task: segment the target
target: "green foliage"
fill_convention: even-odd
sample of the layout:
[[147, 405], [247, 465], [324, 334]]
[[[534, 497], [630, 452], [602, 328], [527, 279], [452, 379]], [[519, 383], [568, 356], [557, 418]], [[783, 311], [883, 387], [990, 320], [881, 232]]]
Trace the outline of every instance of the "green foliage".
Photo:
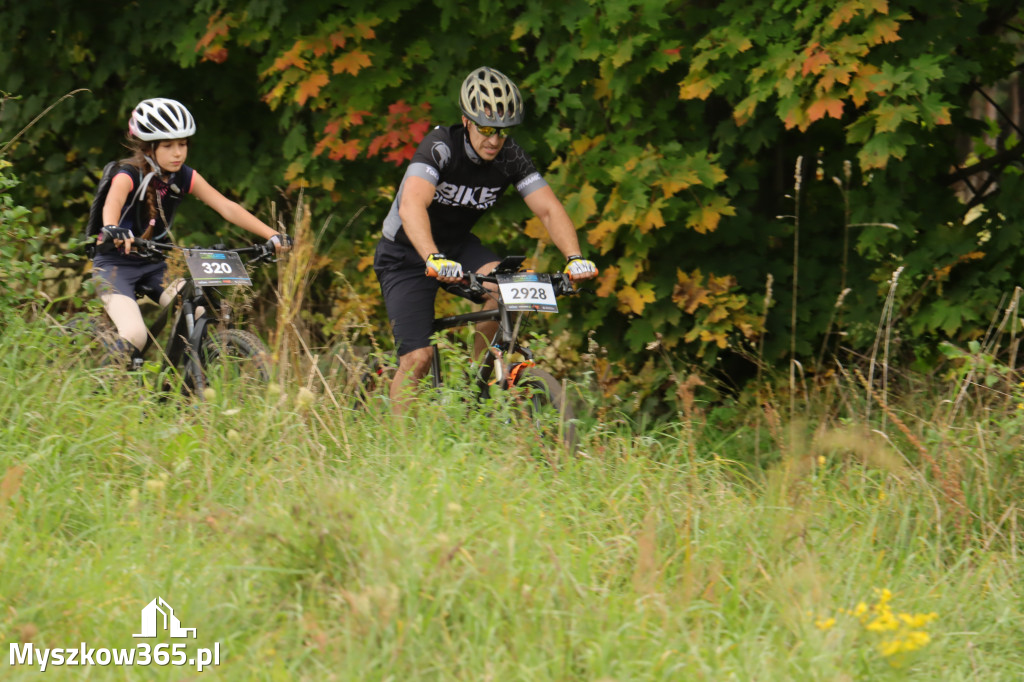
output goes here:
[[[284, 221], [303, 196], [322, 230], [320, 271], [307, 301], [321, 341], [338, 333], [339, 301], [359, 301], [384, 338], [388, 333], [368, 261], [406, 160], [430, 126], [458, 120], [457, 85], [471, 67], [489, 63], [517, 79], [527, 99], [527, 121], [516, 133], [567, 207], [603, 275], [551, 332], [571, 332], [577, 350], [587, 334], [613, 358], [609, 372], [626, 381], [644, 366], [652, 343], [686, 361], [710, 367], [756, 347], [766, 363], [813, 357], [836, 340], [860, 353], [871, 349], [892, 273], [901, 270], [893, 317], [907, 354], [930, 359], [938, 339], [962, 342], [982, 334], [1024, 267], [1019, 244], [1024, 227], [1019, 208], [1021, 143], [1001, 118], [992, 126], [973, 117], [970, 97], [981, 90], [998, 100], [1020, 57], [1017, 4], [997, 1], [926, 3], [919, 0], [770, 1], [702, 3], [593, 0], [515, 0], [500, 6], [501, 21], [490, 20], [494, 9], [442, 0], [335, 3], [320, 0], [286, 8], [259, 0], [95, 9], [60, 0], [56, 13], [34, 5], [13, 8], [0, 28], [0, 43], [15, 46], [0, 56], [0, 89], [24, 95], [0, 113], [0, 125], [8, 132], [75, 87], [89, 87], [11, 148], [28, 192], [16, 196], [38, 224], [77, 225], [92, 189], [88, 176], [114, 155], [129, 107], [142, 96], [169, 95], [189, 103], [200, 124], [190, 162], [219, 187], [265, 212], [272, 196]], [[509, 197], [478, 229], [499, 250], [539, 254], [535, 267], [544, 268], [560, 260], [520, 203]], [[184, 236], [218, 230], [214, 215], [192, 202], [183, 207]], [[997, 191], [972, 197], [965, 187], [987, 178]], [[48, 62], [37, 57], [51, 51], [50, 19], [61, 48]]]
[[7, 324], [11, 318], [19, 313], [19, 308], [26, 303], [39, 300], [43, 283], [53, 279], [64, 255], [53, 250], [58, 241], [60, 228], [37, 228], [28, 219], [29, 209], [15, 204], [11, 191], [20, 182], [10, 171], [10, 163], [0, 158], [0, 322]]

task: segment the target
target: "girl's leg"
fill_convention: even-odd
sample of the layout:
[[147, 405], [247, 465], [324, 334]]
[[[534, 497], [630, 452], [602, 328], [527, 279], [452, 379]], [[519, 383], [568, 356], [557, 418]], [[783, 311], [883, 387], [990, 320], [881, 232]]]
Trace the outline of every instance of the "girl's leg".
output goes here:
[[100, 296], [101, 300], [108, 315], [116, 326], [119, 336], [128, 341], [136, 350], [141, 351], [145, 346], [148, 332], [138, 304], [134, 299], [123, 294], [107, 293]]

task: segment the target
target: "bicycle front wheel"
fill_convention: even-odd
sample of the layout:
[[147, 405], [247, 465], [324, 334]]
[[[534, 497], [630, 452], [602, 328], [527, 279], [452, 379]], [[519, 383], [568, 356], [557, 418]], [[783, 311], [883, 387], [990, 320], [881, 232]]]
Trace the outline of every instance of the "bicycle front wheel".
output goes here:
[[[235, 397], [262, 394], [270, 380], [270, 354], [264, 343], [253, 333], [238, 329], [219, 330], [208, 327], [200, 344], [199, 360], [202, 370], [203, 388], [210, 388], [218, 392], [222, 391]], [[203, 398], [203, 391], [198, 391], [198, 397]]]
[[522, 371], [513, 385], [508, 388], [517, 402], [519, 410], [524, 416], [541, 434], [554, 440], [562, 442], [570, 453], [574, 452], [577, 444], [575, 412], [571, 402], [567, 398], [560, 382], [546, 371], [535, 367], [531, 367]]

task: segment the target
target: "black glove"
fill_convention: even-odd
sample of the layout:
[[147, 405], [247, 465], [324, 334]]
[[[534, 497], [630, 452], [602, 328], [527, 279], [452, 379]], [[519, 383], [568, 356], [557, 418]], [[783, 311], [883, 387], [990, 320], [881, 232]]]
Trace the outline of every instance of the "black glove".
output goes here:
[[276, 248], [280, 247], [283, 250], [289, 250], [294, 245], [294, 240], [288, 235], [281, 233], [277, 233], [267, 240], [267, 245]]
[[122, 227], [115, 225], [107, 225], [102, 227], [100, 242], [108, 240], [126, 240], [134, 238], [132, 231], [128, 228]]

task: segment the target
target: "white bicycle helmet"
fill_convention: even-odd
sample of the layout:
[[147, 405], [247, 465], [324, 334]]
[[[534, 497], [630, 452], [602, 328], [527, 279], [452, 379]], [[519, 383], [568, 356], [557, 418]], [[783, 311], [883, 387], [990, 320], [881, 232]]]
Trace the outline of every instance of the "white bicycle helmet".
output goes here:
[[195, 134], [196, 128], [194, 119], [188, 110], [178, 101], [165, 98], [152, 98], [141, 101], [133, 110], [129, 123], [129, 132], [143, 141], [172, 140], [186, 138]]
[[460, 106], [463, 113], [477, 125], [503, 128], [520, 124], [523, 119], [523, 101], [517, 86], [501, 72], [489, 67], [480, 67], [473, 70], [462, 83], [460, 94]]

